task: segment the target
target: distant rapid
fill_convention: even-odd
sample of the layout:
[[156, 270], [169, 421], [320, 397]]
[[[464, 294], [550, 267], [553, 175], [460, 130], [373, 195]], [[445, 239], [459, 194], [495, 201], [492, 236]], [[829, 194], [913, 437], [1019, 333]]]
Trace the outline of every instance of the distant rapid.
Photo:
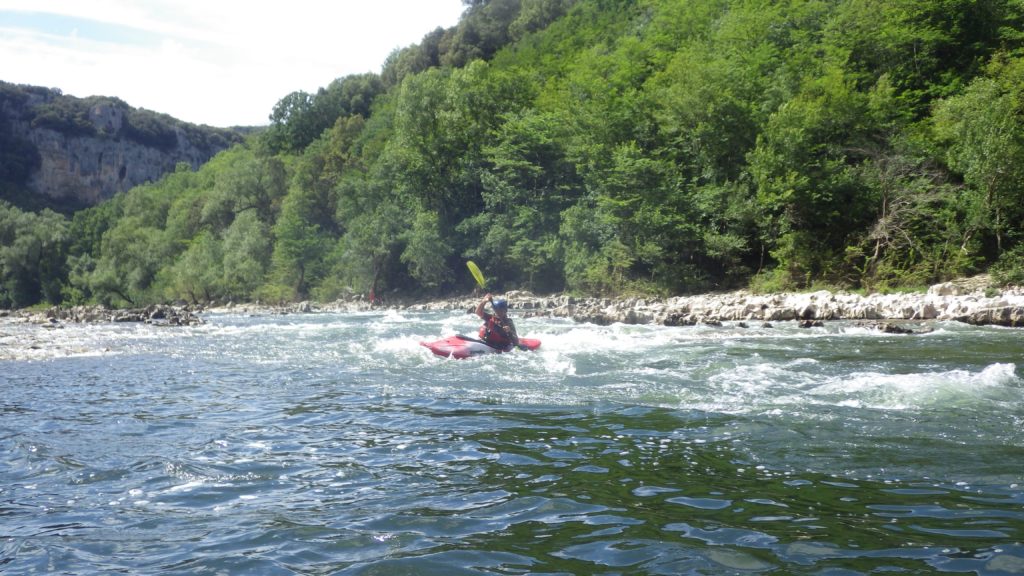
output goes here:
[[476, 330], [479, 320], [463, 311], [391, 311], [273, 315], [205, 313], [202, 325], [171, 327], [134, 323], [66, 324], [52, 329], [11, 321], [0, 325], [0, 574], [144, 574], [824, 574], [929, 573], [1024, 574], [1024, 331], [927, 320], [918, 334], [890, 334], [853, 322], [832, 322], [810, 329], [788, 322], [687, 326], [592, 324], [559, 318], [517, 318], [518, 333], [543, 340], [540, 350], [453, 360], [435, 357], [418, 342]]

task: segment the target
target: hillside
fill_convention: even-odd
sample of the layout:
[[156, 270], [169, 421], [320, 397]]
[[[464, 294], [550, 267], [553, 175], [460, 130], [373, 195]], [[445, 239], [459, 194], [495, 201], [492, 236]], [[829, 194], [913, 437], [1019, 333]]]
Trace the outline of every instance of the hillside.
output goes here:
[[[120, 194], [65, 223], [63, 240], [30, 234], [51, 246], [40, 286], [24, 279], [36, 263], [7, 267], [7, 304], [41, 299], [123, 305], [176, 300], [193, 302], [327, 300], [352, 292], [430, 296], [469, 290], [474, 285], [463, 263], [471, 258], [484, 268], [491, 289], [602, 295], [647, 294], [665, 296], [746, 287], [761, 292], [826, 287], [879, 291], [923, 286], [987, 271], [999, 282], [1024, 281], [1024, 15], [1012, 0], [767, 2], [744, 0], [476, 0], [454, 29], [428, 32], [421, 43], [395, 52], [379, 73], [338, 78], [316, 93], [294, 92], [277, 103], [268, 130], [219, 155], [195, 171], [183, 170]], [[20, 219], [23, 230], [59, 229], [43, 214]]]
[[160, 113], [134, 108], [114, 97], [79, 98], [62, 94], [59, 90], [0, 82], [0, 197], [29, 208], [47, 206], [65, 212], [96, 204], [143, 183], [155, 181], [185, 162], [193, 171], [223, 149], [242, 140], [236, 131], [187, 124]]

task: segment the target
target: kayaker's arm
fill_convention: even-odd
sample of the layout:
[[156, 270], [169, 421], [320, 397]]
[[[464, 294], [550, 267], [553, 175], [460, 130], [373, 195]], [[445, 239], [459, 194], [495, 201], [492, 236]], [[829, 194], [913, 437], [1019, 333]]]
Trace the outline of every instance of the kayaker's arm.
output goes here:
[[489, 292], [480, 302], [477, 307], [475, 312], [477, 316], [483, 319], [486, 319], [484, 308], [487, 303], [492, 299], [492, 296]]

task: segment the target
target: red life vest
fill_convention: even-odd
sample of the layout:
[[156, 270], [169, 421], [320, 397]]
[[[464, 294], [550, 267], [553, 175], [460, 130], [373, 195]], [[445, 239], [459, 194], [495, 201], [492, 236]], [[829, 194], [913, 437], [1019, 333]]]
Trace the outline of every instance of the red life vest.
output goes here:
[[511, 346], [512, 342], [507, 333], [507, 329], [504, 322], [495, 315], [488, 315], [483, 326], [481, 326], [479, 333], [481, 339], [485, 341], [487, 344], [497, 348], [507, 348]]

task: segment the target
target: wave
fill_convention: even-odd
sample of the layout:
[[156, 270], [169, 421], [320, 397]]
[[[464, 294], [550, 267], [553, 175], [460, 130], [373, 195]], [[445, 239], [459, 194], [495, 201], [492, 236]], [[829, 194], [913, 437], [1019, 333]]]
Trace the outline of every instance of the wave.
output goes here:
[[1014, 363], [994, 363], [976, 371], [961, 369], [926, 372], [893, 373], [878, 371], [867, 371], [823, 375], [814, 370], [801, 370], [798, 362], [787, 364], [766, 363], [725, 371], [710, 377], [715, 395], [701, 405], [705, 409], [730, 413], [757, 412], [775, 409], [802, 411], [808, 406], [827, 406], [892, 411], [916, 411], [937, 408], [988, 408], [1019, 405], [1024, 401], [1024, 391]]
[[994, 363], [977, 372], [961, 369], [945, 371], [902, 374], [892, 374], [872, 372], [851, 374], [821, 385], [809, 391], [810, 398], [845, 406], [886, 410], [918, 409], [938, 406], [947, 407], [968, 407], [1024, 401], [1024, 392], [1014, 364], [1006, 363]]

